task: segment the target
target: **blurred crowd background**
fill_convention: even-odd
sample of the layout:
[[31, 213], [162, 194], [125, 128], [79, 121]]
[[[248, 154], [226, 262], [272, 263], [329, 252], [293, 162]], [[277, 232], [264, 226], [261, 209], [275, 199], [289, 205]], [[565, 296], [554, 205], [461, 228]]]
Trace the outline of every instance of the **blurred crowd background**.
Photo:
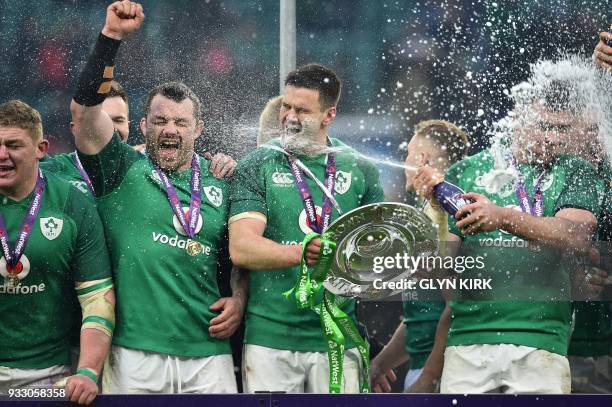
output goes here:
[[[297, 63], [319, 62], [335, 68], [345, 83], [334, 133], [360, 148], [396, 159], [402, 158], [398, 146], [409, 137], [415, 124], [423, 118], [445, 118], [460, 124], [473, 136], [475, 150], [486, 144], [485, 134], [491, 122], [507, 113], [508, 100], [503, 91], [526, 77], [528, 64], [542, 57], [553, 57], [561, 52], [591, 54], [598, 32], [607, 28], [612, 21], [612, 8], [609, 0], [564, 1], [556, 0], [441, 1], [297, 0]], [[130, 94], [132, 142], [143, 141], [137, 127], [146, 93], [152, 86], [163, 81], [181, 80], [194, 87], [204, 100], [206, 126], [202, 148], [227, 151], [240, 156], [254, 146], [256, 118], [266, 100], [278, 93], [279, 0], [203, 0], [143, 1], [146, 20], [142, 30], [126, 40], [119, 53], [115, 75]], [[30, 1], [2, 0], [0, 4], [0, 90], [3, 100], [20, 97], [43, 113], [46, 134], [52, 139], [55, 152], [72, 149], [68, 107], [78, 73], [104, 22], [106, 0], [41, 0]]]
[[[611, 0], [568, 1], [564, 0], [441, 0], [297, 0], [297, 64], [316, 62], [333, 67], [343, 80], [344, 88], [332, 133], [365, 154], [397, 161], [405, 159], [403, 148], [418, 120], [442, 118], [457, 123], [471, 135], [473, 153], [486, 146], [491, 123], [505, 115], [509, 107], [508, 88], [527, 77], [529, 64], [541, 58], [553, 58], [564, 52], [591, 55], [598, 33], [612, 24]], [[239, 158], [254, 147], [258, 115], [268, 99], [279, 93], [279, 0], [183, 0], [163, 1], [143, 0], [146, 19], [142, 30], [125, 40], [117, 58], [115, 77], [126, 89], [130, 98], [131, 144], [144, 142], [138, 128], [147, 91], [158, 83], [180, 79], [195, 89], [204, 102], [205, 129], [199, 149], [228, 152]], [[46, 136], [52, 141], [52, 153], [74, 150], [69, 128], [69, 104], [79, 72], [102, 27], [108, 0], [36, 0], [32, 1], [0, 0], [0, 100], [22, 99], [41, 111]], [[365, 312], [372, 334], [386, 342], [398, 321], [377, 305]], [[379, 165], [388, 200], [405, 201], [403, 170]], [[396, 301], [394, 312], [399, 319], [401, 311]]]

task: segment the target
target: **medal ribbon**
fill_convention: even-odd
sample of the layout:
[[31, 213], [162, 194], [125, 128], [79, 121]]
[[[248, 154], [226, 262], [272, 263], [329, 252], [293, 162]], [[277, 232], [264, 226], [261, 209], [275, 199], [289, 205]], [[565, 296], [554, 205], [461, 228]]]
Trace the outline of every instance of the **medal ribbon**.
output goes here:
[[[288, 299], [293, 293], [298, 309], [304, 309], [309, 308], [320, 315], [320, 319], [327, 348], [330, 375], [329, 380], [329, 393], [340, 393], [342, 389], [342, 380], [345, 340], [347, 336], [355, 343], [363, 361], [363, 369], [361, 373], [360, 383], [361, 393], [370, 393], [369, 380], [369, 345], [361, 336], [352, 320], [341, 308], [348, 299], [338, 297], [324, 288], [323, 284], [333, 260], [337, 244], [331, 240], [328, 234], [309, 233], [302, 243], [302, 255], [300, 265], [300, 270], [297, 281], [294, 287], [283, 294]], [[310, 241], [318, 237], [321, 238], [320, 256], [314, 272], [310, 273], [305, 256], [306, 248]], [[321, 304], [314, 304], [315, 297], [323, 289], [323, 299]]]
[[200, 166], [198, 158], [194, 153], [192, 160], [191, 167], [192, 171], [190, 184], [191, 192], [189, 211], [189, 222], [186, 221], [187, 217], [182, 208], [180, 200], [174, 187], [166, 174], [162, 171], [154, 164], [152, 164], [156, 172], [165, 186], [168, 200], [173, 211], [188, 237], [193, 239], [200, 215], [201, 201], [201, 183]]
[[[302, 243], [302, 253], [298, 278], [295, 286], [284, 294], [288, 299], [293, 293], [299, 310], [309, 308], [320, 315], [323, 334], [326, 341], [330, 375], [329, 380], [329, 393], [340, 393], [342, 389], [343, 364], [346, 336], [350, 337], [357, 346], [364, 364], [364, 368], [361, 377], [361, 391], [365, 393], [369, 392], [369, 346], [361, 336], [350, 317], [340, 308], [347, 300], [337, 298], [334, 294], [323, 288], [323, 284], [333, 260], [336, 245], [325, 232], [331, 223], [332, 208], [333, 202], [325, 193], [323, 198], [321, 223], [317, 220], [316, 209], [312, 195], [305, 178], [304, 172], [299, 167], [295, 156], [290, 155], [287, 159], [294, 178], [294, 182], [300, 194], [305, 212], [311, 228], [315, 233], [308, 234]], [[320, 258], [312, 275], [308, 268], [305, 256], [306, 246], [317, 237], [321, 238]], [[336, 154], [330, 153], [327, 158], [325, 177], [325, 186], [333, 195], [335, 182], [336, 166]], [[319, 304], [314, 303], [315, 297], [323, 289], [323, 301]]]
[[[317, 219], [316, 208], [311, 191], [306, 181], [304, 172], [297, 164], [295, 155], [289, 155], [287, 159], [294, 178], [294, 182], [299, 192], [308, 221], [311, 229], [317, 233], [321, 234], [326, 230], [331, 222], [333, 202], [324, 193], [322, 205], [321, 223]], [[327, 159], [325, 177], [325, 186], [333, 195], [335, 182], [336, 166], [336, 158], [334, 153], [329, 153]]]
[[514, 157], [510, 156], [508, 158], [510, 163], [518, 173], [518, 179], [516, 185], [516, 193], [522, 212], [530, 214], [534, 216], [543, 216], [544, 212], [544, 203], [541, 185], [543, 178], [546, 173], [544, 170], [536, 179], [534, 191], [533, 205], [531, 204], [529, 195], [526, 189], [525, 182], [525, 177], [519, 169]]
[[90, 191], [95, 198], [95, 194], [92, 182], [90, 178], [84, 168], [82, 164], [78, 155], [78, 152], [75, 151], [75, 165], [81, 176], [86, 183]]
[[45, 188], [45, 180], [41, 170], [39, 168], [38, 176], [34, 190], [33, 196], [28, 208], [26, 215], [20, 227], [18, 237], [14, 249], [12, 249], [9, 240], [8, 231], [2, 215], [0, 213], [0, 244], [5, 259], [9, 267], [7, 267], [9, 274], [12, 274], [15, 267], [18, 263], [25, 250], [27, 244], [31, 235], [33, 226], [41, 207], [44, 188]]

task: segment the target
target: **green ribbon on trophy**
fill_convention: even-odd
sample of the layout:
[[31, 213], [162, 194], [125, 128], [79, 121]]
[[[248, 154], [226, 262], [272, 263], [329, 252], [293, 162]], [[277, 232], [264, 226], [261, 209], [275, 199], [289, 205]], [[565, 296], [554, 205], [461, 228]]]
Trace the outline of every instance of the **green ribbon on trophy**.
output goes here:
[[[309, 233], [302, 242], [302, 256], [300, 266], [300, 272], [295, 286], [284, 294], [288, 299], [293, 293], [299, 309], [310, 309], [320, 315], [323, 334], [326, 341], [330, 375], [329, 380], [329, 393], [341, 393], [342, 387], [343, 365], [345, 346], [345, 338], [349, 337], [355, 344], [361, 356], [363, 363], [363, 369], [360, 380], [360, 389], [362, 393], [370, 393], [369, 378], [369, 345], [361, 336], [352, 320], [341, 308], [349, 299], [338, 297], [323, 287], [323, 283], [332, 264], [337, 243], [330, 239], [328, 234]], [[321, 238], [320, 258], [312, 274], [309, 269], [305, 258], [305, 251], [308, 244], [317, 237]], [[315, 298], [322, 289], [323, 298], [320, 304], [315, 304]]]
[[[360, 335], [352, 320], [341, 308], [352, 297], [375, 300], [400, 293], [399, 289], [375, 288], [374, 281], [389, 282], [410, 278], [414, 270], [403, 268], [392, 268], [376, 271], [374, 259], [404, 253], [414, 257], [435, 255], [438, 249], [438, 232], [428, 217], [419, 210], [408, 205], [396, 203], [376, 203], [357, 208], [340, 216], [322, 234], [312, 233], [305, 237], [302, 244], [302, 255], [299, 274], [295, 286], [284, 294], [288, 299], [293, 293], [298, 309], [312, 309], [320, 315], [330, 366], [330, 393], [339, 393], [341, 389], [345, 339], [349, 338], [356, 344], [364, 364], [361, 380], [361, 392], [369, 392], [369, 346]], [[318, 236], [321, 240], [320, 256], [312, 274], [306, 262], [305, 253], [307, 245]]]

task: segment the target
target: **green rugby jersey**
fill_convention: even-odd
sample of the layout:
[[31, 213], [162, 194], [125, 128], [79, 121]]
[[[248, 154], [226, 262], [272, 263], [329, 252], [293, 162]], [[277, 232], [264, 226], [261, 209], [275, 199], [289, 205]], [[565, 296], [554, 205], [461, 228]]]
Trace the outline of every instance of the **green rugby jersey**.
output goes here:
[[[589, 357], [608, 355], [612, 355], [612, 305], [610, 301], [581, 301], [574, 303], [575, 321], [568, 353], [571, 355]], [[608, 163], [603, 163], [599, 169], [600, 181], [597, 186], [601, 205], [601, 214], [598, 221], [598, 239], [605, 245], [612, 245], [612, 169]]]
[[[217, 340], [208, 334], [209, 322], [216, 315], [208, 307], [220, 297], [217, 282], [218, 249], [226, 240], [228, 197], [226, 181], [214, 179], [208, 169], [209, 163], [200, 157], [202, 192], [201, 220], [198, 224], [194, 240], [203, 245], [203, 252], [196, 256], [189, 255], [185, 248], [189, 239], [174, 214], [168, 201], [165, 188], [147, 157], [128, 146], [116, 134], [99, 154], [91, 156], [79, 153], [79, 157], [93, 184], [98, 208], [108, 243], [117, 297], [115, 329], [113, 343], [124, 347], [187, 357], [200, 357], [231, 353], [228, 340]], [[191, 169], [183, 172], [168, 174], [185, 211], [189, 211]]]
[[[302, 202], [285, 155], [281, 152], [260, 147], [240, 161], [237, 167], [231, 187], [231, 216], [252, 210], [266, 215], [267, 221], [264, 237], [281, 244], [291, 245], [300, 243], [311, 230], [308, 226]], [[250, 271], [249, 300], [246, 315], [245, 343], [286, 350], [323, 352], [327, 350], [323, 336], [319, 316], [310, 310], [298, 310], [293, 298], [286, 298], [281, 294], [294, 286], [299, 270], [298, 266], [292, 268], [266, 271]], [[332, 146], [345, 148], [336, 154], [337, 167], [334, 196], [345, 213], [366, 204], [383, 201], [384, 195], [378, 179], [378, 171], [371, 162], [358, 156], [356, 152], [336, 139], [331, 139]], [[315, 158], [299, 157], [319, 180], [324, 180], [327, 156], [321, 155]], [[306, 178], [318, 211], [323, 199], [323, 193], [307, 175]], [[354, 302], [349, 302], [346, 309], [354, 318]], [[340, 217], [334, 207], [332, 215], [332, 221]]]
[[92, 196], [86, 182], [81, 175], [76, 165], [76, 152], [68, 153], [58, 154], [51, 156], [47, 155], [40, 161], [41, 169], [49, 171], [58, 174], [60, 177], [65, 179], [83, 193]]
[[[571, 311], [569, 299], [569, 276], [565, 267], [561, 267], [562, 257], [557, 250], [544, 247], [537, 253], [525, 247], [527, 242], [506, 232], [497, 231], [462, 237], [461, 256], [484, 256], [485, 269], [465, 270], [463, 277], [491, 277], [493, 290], [483, 292], [462, 292], [461, 301], [451, 301], [453, 316], [447, 345], [498, 344], [504, 343], [534, 347], [562, 355], [567, 353]], [[588, 210], [598, 217], [599, 211], [596, 190], [597, 177], [592, 166], [584, 161], [572, 156], [564, 156], [557, 160], [544, 178], [541, 187], [544, 199], [544, 216], [551, 217], [562, 208], [578, 208]], [[481, 177], [494, 168], [494, 161], [489, 149], [453, 165], [448, 171], [445, 179], [467, 191], [485, 195], [497, 205], [520, 210], [513, 183], [508, 183], [496, 193], [487, 193]], [[534, 167], [520, 164], [519, 168], [525, 177], [525, 185], [529, 196], [533, 199], [535, 180], [540, 173]], [[449, 232], [461, 236], [452, 216], [449, 220]], [[544, 301], [526, 301], [528, 295], [538, 298], [545, 296], [552, 300]]]
[[[111, 276], [109, 260], [100, 219], [91, 200], [55, 174], [43, 170], [46, 183], [39, 214], [32, 228], [32, 233], [20, 262], [22, 270], [19, 276], [20, 282], [16, 289], [5, 286], [6, 264], [3, 257], [0, 263], [0, 314], [0, 366], [30, 369], [39, 369], [60, 364], [70, 364], [73, 322], [81, 315], [74, 305], [75, 283], [106, 278]], [[17, 202], [0, 195], [0, 211], [6, 223], [10, 242], [14, 246], [21, 223], [24, 219], [33, 195]]]

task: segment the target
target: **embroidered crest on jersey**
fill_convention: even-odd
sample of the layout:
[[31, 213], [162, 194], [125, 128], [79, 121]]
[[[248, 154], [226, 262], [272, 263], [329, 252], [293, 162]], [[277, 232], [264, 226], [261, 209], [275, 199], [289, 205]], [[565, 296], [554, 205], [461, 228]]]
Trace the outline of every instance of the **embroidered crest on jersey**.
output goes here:
[[[187, 236], [187, 234], [180, 223], [176, 215], [173, 215], [173, 225], [176, 231], [180, 234], [184, 236]], [[202, 228], [203, 224], [202, 216], [201, 215], [198, 219], [197, 226], [196, 224], [195, 234], [199, 233]], [[189, 223], [190, 217], [190, 209], [191, 208], [183, 206], [182, 208], [185, 214], [187, 223]]]
[[[554, 182], [554, 174], [551, 172], [547, 172], [549, 173], [545, 174], [542, 180], [541, 185], [541, 191], [546, 191], [551, 188]], [[534, 179], [533, 184], [535, 188], [535, 186], [537, 179]]]
[[150, 178], [159, 185], [163, 185], [162, 181], [159, 175], [155, 169], [151, 170]]
[[57, 238], [60, 234], [62, 230], [63, 224], [63, 220], [58, 218], [52, 217], [46, 217], [44, 218], [40, 218], [40, 228], [43, 236], [49, 240], [53, 240]]
[[352, 177], [352, 173], [339, 170], [336, 172], [334, 188], [338, 194], [342, 194], [346, 193], [349, 189], [351, 185]]
[[221, 205], [223, 201], [223, 193], [221, 189], [215, 186], [209, 186], [203, 188], [206, 195], [208, 199], [213, 205], [217, 207], [221, 206]]
[[[29, 274], [30, 270], [30, 264], [29, 260], [25, 254], [23, 254], [20, 259], [18, 263], [15, 265], [14, 270], [19, 280], [23, 280]], [[0, 275], [5, 278], [9, 278], [9, 272], [8, 267], [9, 267], [4, 257], [0, 257]]]
[[71, 180], [70, 179], [69, 183], [76, 187], [79, 191], [85, 194], [89, 194], [90, 191], [89, 190], [85, 181]]

